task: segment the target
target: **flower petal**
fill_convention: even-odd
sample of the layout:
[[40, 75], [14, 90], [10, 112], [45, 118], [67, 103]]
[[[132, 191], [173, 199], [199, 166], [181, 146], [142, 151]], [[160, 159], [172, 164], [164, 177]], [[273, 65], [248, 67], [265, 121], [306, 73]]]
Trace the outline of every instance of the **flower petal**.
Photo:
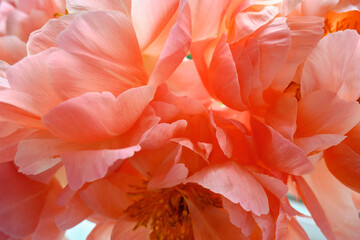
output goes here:
[[44, 126], [48, 128], [50, 132], [59, 137], [70, 141], [81, 142], [88, 142], [108, 139], [119, 135], [130, 129], [135, 123], [153, 97], [154, 91], [147, 87], [138, 87], [140, 88], [131, 89], [118, 96], [117, 100], [111, 93], [106, 92], [102, 93], [87, 93], [79, 97], [73, 98], [60, 104], [43, 117], [42, 121]]
[[252, 118], [251, 123], [252, 129], [257, 151], [259, 156], [264, 163], [270, 168], [295, 175], [299, 175], [308, 173], [313, 170], [313, 166], [306, 156], [302, 149], [297, 146], [282, 136], [272, 128], [262, 123], [254, 118]]
[[360, 104], [354, 101], [350, 102], [344, 100], [340, 98], [334, 93], [324, 89], [310, 93], [301, 99], [298, 105], [297, 130], [295, 137], [306, 137], [318, 134], [345, 134], [355, 126], [359, 122], [360, 116]]
[[192, 182], [197, 183], [202, 186], [222, 195], [234, 203], [240, 203], [244, 210], [254, 212], [256, 215], [267, 214], [269, 211], [268, 199], [264, 190], [260, 183], [244, 168], [232, 161], [228, 161], [224, 163], [207, 167], [197, 172], [188, 179], [187, 182]]
[[324, 152], [324, 157], [327, 166], [331, 173], [339, 180], [344, 184], [355, 191], [360, 192], [360, 155], [354, 151], [345, 143], [342, 143], [325, 151]]
[[117, 149], [109, 150], [111, 149], [101, 150], [92, 150], [72, 152], [66, 153], [61, 155], [61, 159], [64, 165], [66, 170], [66, 174], [69, 182], [69, 186], [73, 189], [79, 189], [84, 183], [89, 182], [96, 180], [105, 176], [110, 166], [119, 160], [123, 160], [132, 157], [136, 152], [140, 150], [140, 146], [136, 145], [137, 146], [130, 147], [123, 149]]
[[314, 91], [321, 89], [326, 89], [335, 93], [337, 93], [340, 98], [348, 101], [357, 100], [360, 96], [360, 83], [356, 80], [360, 78], [360, 70], [357, 64], [360, 60], [360, 36], [355, 30], [346, 30], [332, 33], [323, 38], [315, 49], [311, 53], [308, 57], [304, 65], [301, 83], [301, 93], [303, 97]]

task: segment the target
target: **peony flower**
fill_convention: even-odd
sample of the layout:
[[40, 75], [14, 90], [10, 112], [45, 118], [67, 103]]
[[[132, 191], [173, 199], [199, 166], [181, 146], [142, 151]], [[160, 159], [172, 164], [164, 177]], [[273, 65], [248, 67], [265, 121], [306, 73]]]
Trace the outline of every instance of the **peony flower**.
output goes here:
[[309, 239], [295, 218], [302, 215], [292, 208], [285, 195], [289, 192], [300, 197], [325, 236], [330, 239], [355, 239], [359, 233], [357, 210], [359, 206], [359, 156], [358, 135], [360, 118], [358, 72], [357, 67], [359, 34], [355, 30], [358, 8], [352, 1], [285, 1], [275, 0], [253, 1], [157, 0], [145, 2], [140, 0], [102, 1], [67, 0], [66, 15], [50, 15], [56, 7], [51, 2], [21, 1], [16, 3], [1, 2], [0, 9], [5, 14], [0, 25], [9, 20], [12, 11], [23, 11], [30, 16], [60, 17], [38, 24], [35, 31], [15, 26], [25, 38], [28, 56], [10, 66], [4, 62], [0, 64], [0, 154], [0, 174], [9, 185], [0, 186], [1, 201], [0, 218], [0, 230], [0, 237], [18, 239], [62, 239], [64, 231], [87, 219], [97, 224], [87, 238], [96, 239]]

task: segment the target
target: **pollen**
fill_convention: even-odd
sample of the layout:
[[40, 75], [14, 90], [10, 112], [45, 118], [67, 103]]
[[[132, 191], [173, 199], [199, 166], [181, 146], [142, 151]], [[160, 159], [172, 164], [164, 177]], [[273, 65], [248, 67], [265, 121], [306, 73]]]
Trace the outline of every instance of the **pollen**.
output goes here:
[[195, 199], [197, 205], [203, 207], [210, 205], [221, 208], [222, 206], [221, 198], [210, 191], [196, 184], [187, 184], [185, 185], [179, 185], [175, 187], [153, 190], [155, 189], [148, 190], [145, 186], [142, 188], [137, 188], [137, 192], [129, 193], [130, 197], [135, 199], [134, 203], [127, 208], [126, 211], [137, 223], [133, 229], [134, 230], [141, 226], [147, 227], [151, 230], [150, 237], [151, 240], [193, 240], [194, 238], [190, 212], [187, 203], [191, 195], [191, 199]]
[[348, 29], [351, 29], [356, 30], [360, 35], [360, 12], [358, 11], [350, 11], [346, 12], [340, 13], [333, 12], [329, 12], [325, 17], [324, 32], [324, 36], [328, 35], [330, 33], [341, 31]]

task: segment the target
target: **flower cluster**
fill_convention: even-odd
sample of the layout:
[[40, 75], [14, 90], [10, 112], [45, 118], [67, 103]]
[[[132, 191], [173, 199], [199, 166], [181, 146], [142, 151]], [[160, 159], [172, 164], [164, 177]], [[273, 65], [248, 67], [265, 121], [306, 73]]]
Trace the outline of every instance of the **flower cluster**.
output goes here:
[[158, 239], [162, 240], [309, 239], [296, 218], [302, 215], [291, 206], [286, 196], [290, 193], [302, 201], [327, 239], [356, 240], [360, 235], [360, 111], [360, 5], [358, 1], [334, 0], [102, 0], [34, 0], [1, 0], [0, 7], [0, 239], [60, 240], [64, 239], [64, 232], [86, 219], [97, 224], [87, 238], [91, 240]]

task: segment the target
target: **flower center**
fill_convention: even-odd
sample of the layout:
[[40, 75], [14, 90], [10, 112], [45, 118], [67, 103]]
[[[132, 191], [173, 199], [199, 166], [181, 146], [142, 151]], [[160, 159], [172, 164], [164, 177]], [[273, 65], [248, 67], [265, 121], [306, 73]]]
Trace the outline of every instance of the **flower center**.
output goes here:
[[349, 12], [338, 13], [334, 12], [330, 12], [325, 16], [324, 35], [325, 36], [331, 33], [339, 31], [348, 29], [352, 29], [356, 30], [360, 35], [360, 12], [358, 11], [347, 11]]
[[133, 229], [134, 230], [141, 226], [147, 227], [150, 223], [151, 234], [150, 232], [150, 239], [155, 240], [184, 240], [182, 239], [193, 240], [194, 238], [190, 212], [187, 204], [190, 194], [197, 204], [203, 207], [206, 205], [210, 205], [222, 208], [221, 198], [210, 191], [196, 184], [187, 184], [185, 185], [179, 185], [175, 187], [162, 189], [152, 189], [150, 190], [145, 187], [134, 193], [129, 193], [129, 196], [135, 199], [134, 203], [127, 208], [126, 211], [137, 223]]

